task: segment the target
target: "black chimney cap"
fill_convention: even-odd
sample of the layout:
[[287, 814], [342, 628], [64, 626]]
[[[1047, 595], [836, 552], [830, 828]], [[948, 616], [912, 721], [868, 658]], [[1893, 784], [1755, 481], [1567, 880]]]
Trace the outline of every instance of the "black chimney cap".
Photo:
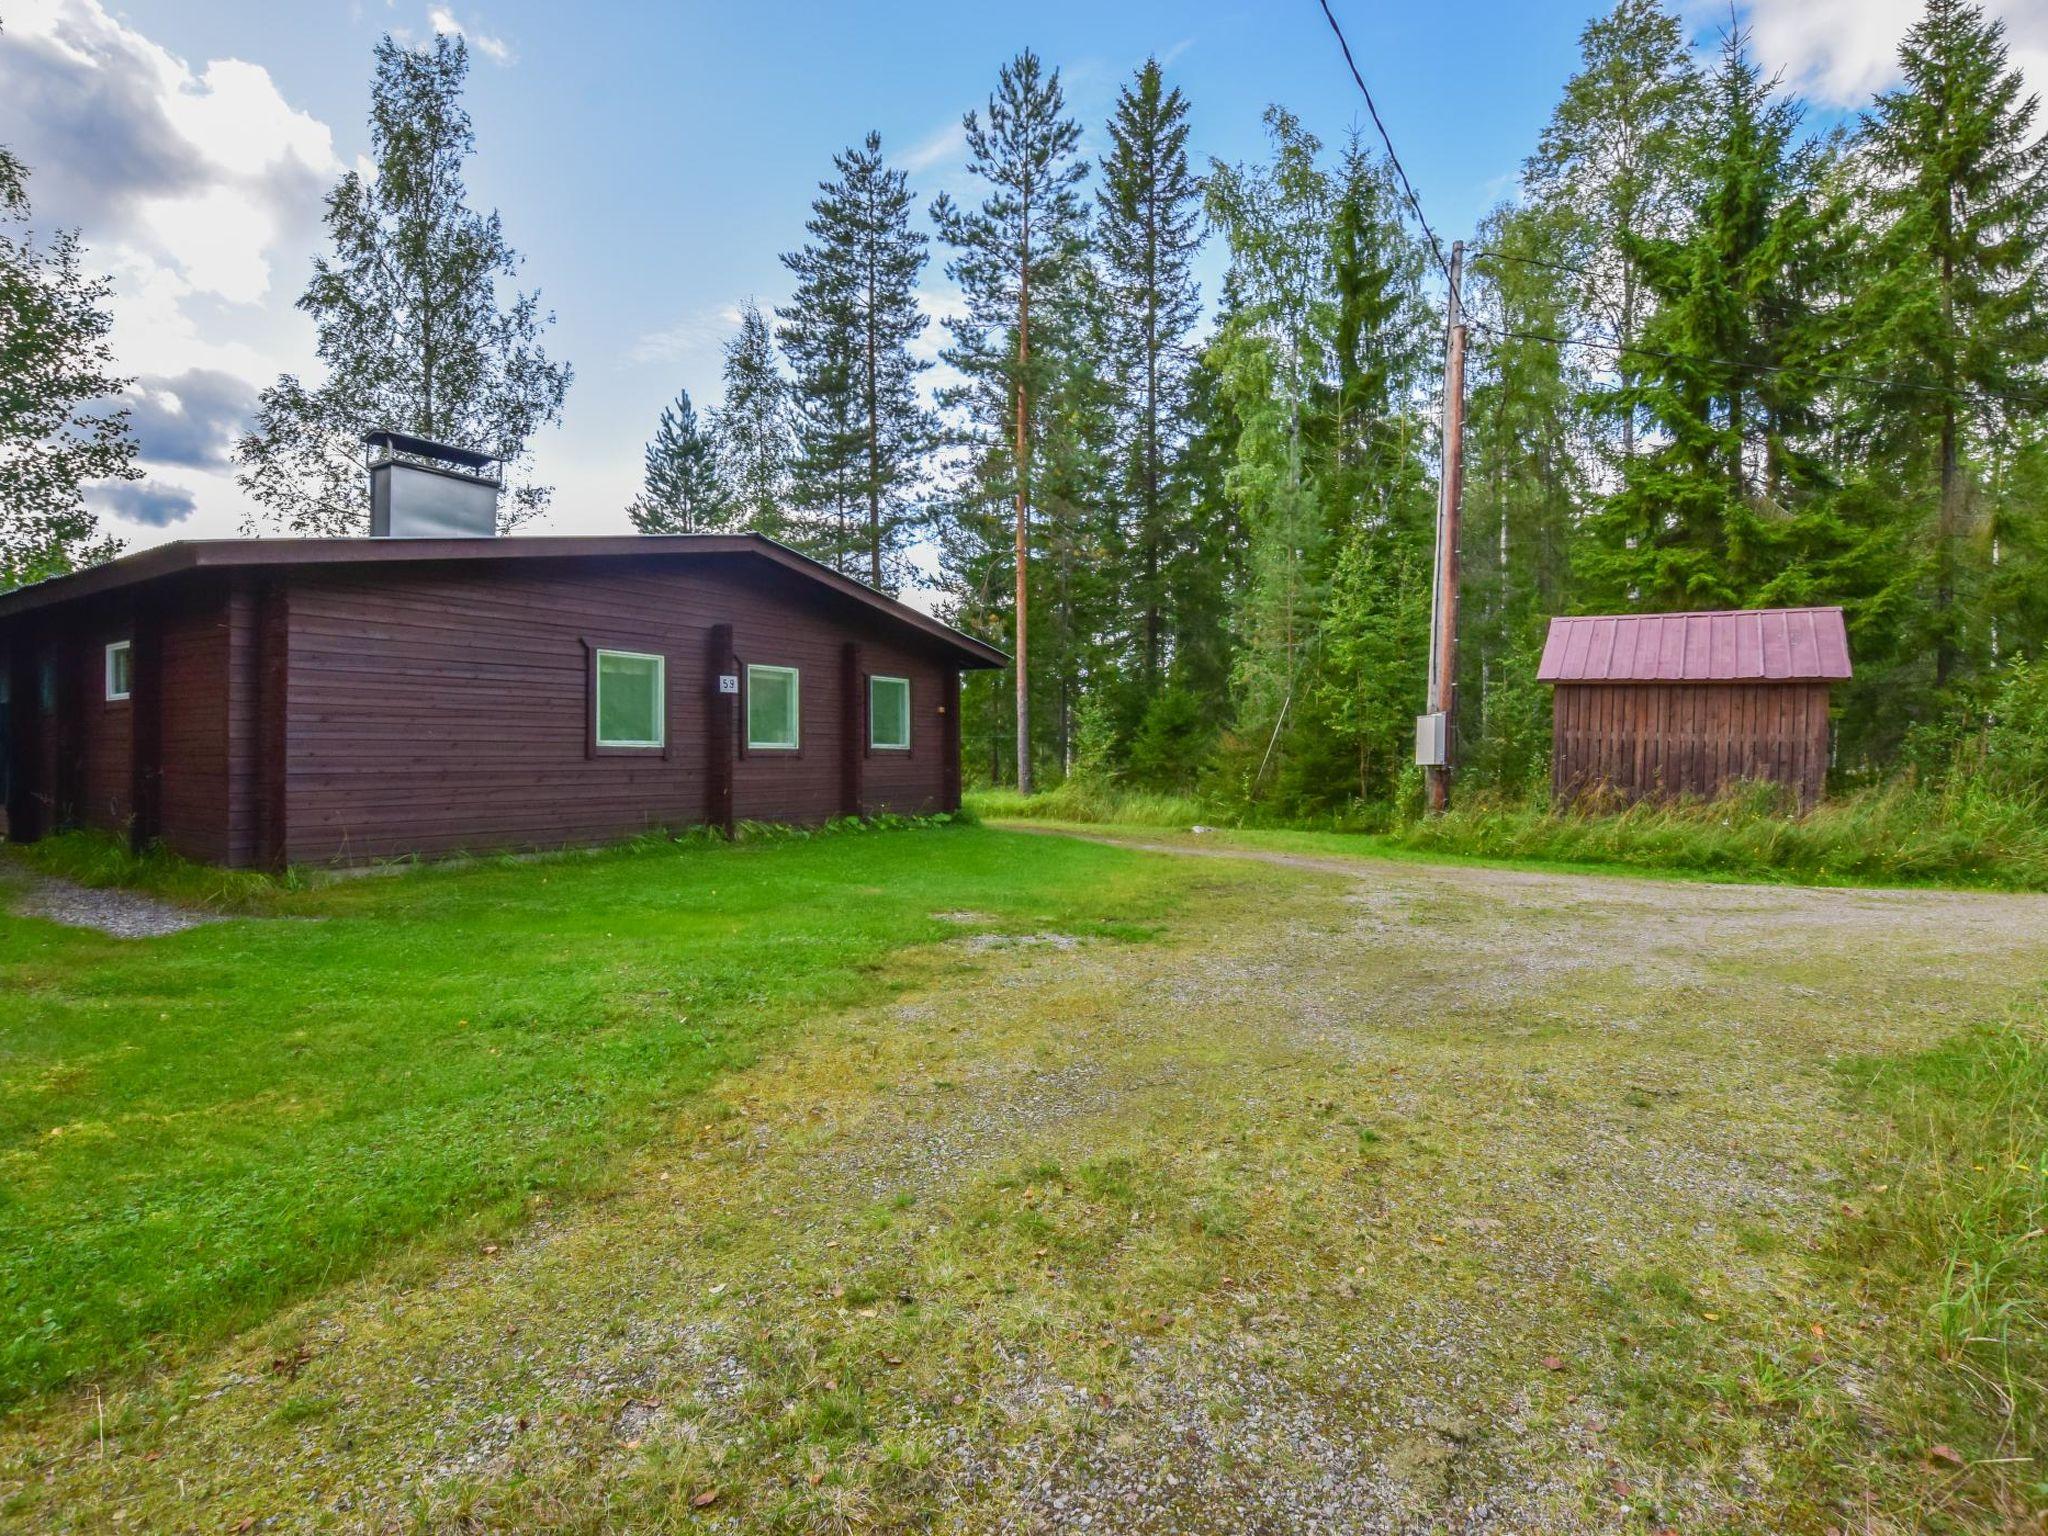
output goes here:
[[367, 447], [459, 464], [475, 470], [484, 470], [496, 461], [494, 455], [443, 443], [404, 433], [382, 429], [364, 433], [363, 441]]

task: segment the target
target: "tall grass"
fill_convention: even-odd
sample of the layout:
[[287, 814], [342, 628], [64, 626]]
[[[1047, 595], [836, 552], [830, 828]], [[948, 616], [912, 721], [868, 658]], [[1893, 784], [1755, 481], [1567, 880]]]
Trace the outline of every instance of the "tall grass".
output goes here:
[[969, 809], [982, 818], [1185, 828], [1197, 824], [1236, 820], [1194, 797], [1121, 789], [1070, 778], [1050, 790], [1027, 796], [1006, 788], [986, 788], [973, 791], [966, 798]]
[[1888, 1400], [1884, 1411], [1905, 1440], [1952, 1452], [1968, 1498], [2001, 1513], [2048, 1508], [2048, 1197], [2048, 1031], [2036, 1011], [2000, 1027], [1976, 1031], [1929, 1053], [1863, 1067], [1862, 1097], [1891, 1124], [1891, 1136], [1857, 1171], [1870, 1206], [1840, 1229], [1830, 1256], [1860, 1282], [1875, 1308], [1905, 1321], [1901, 1380], [1915, 1384], [1910, 1394]]
[[[1428, 818], [1374, 808], [1295, 825], [1307, 830], [1370, 830], [1359, 841], [1360, 852], [1402, 852], [1669, 871], [1767, 882], [1966, 885], [2019, 890], [2048, 890], [2048, 807], [2039, 795], [1997, 790], [1979, 779], [1959, 778], [1932, 787], [1902, 781], [1840, 794], [1801, 815], [1773, 785], [1752, 785], [1710, 802], [1554, 807], [1537, 801], [1482, 797], [1466, 799], [1445, 816]], [[1071, 782], [1027, 799], [1011, 791], [979, 790], [970, 801], [982, 816], [1157, 827], [1276, 825], [1199, 799], [1131, 792]]]
[[159, 847], [138, 854], [131, 851], [125, 838], [95, 829], [60, 833], [9, 851], [11, 855], [37, 871], [90, 887], [121, 887], [143, 891], [177, 902], [235, 912], [260, 910], [283, 892], [299, 888], [303, 880], [295, 870], [278, 876], [256, 871], [227, 869], [186, 860]]
[[1490, 857], [1607, 864], [1806, 883], [1959, 884], [2030, 890], [2048, 889], [2048, 813], [2038, 798], [2000, 794], [1970, 781], [1930, 789], [1899, 782], [1834, 797], [1802, 816], [1770, 786], [1751, 786], [1715, 801], [1567, 809], [1484, 801], [1461, 807], [1442, 817], [1410, 820], [1389, 835], [1403, 849]]

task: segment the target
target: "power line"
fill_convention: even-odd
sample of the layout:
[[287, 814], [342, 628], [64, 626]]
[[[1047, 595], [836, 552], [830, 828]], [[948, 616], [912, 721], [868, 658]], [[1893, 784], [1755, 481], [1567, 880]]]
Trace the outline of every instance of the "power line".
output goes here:
[[1424, 213], [1407, 174], [1398, 156], [1372, 96], [1353, 57], [1347, 41], [1328, 0], [1320, 0], [1322, 11], [1338, 41], [1345, 61], [1366, 103], [1369, 113], [1403, 189], [1408, 204], [1418, 221], [1437, 263], [1447, 282], [1451, 281], [1450, 269], [1439, 242]]
[[1603, 336], [1563, 336], [1498, 327], [1476, 316], [1467, 315], [1468, 323], [1498, 339], [1526, 341], [1563, 347], [1576, 346], [1676, 363], [1723, 367], [1757, 373], [1801, 375], [1826, 385], [1858, 385], [1875, 389], [1911, 392], [1945, 397], [1976, 404], [1998, 403], [2039, 408], [2048, 407], [2048, 397], [1993, 391], [1975, 391], [1844, 370], [1834, 371], [1822, 367], [1738, 361], [1711, 355], [1690, 357]]
[[1476, 262], [1484, 260], [1503, 260], [1534, 267], [1585, 277], [1612, 277], [1613, 274], [1596, 269], [1558, 261], [1491, 250], [1482, 250], [1470, 253], [1470, 259]]

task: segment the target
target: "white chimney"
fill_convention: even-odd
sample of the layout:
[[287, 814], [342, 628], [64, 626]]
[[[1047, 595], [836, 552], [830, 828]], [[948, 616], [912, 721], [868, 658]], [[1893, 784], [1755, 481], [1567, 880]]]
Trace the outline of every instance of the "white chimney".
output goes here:
[[502, 483], [493, 456], [393, 431], [375, 431], [365, 435], [371, 504], [371, 535], [386, 538], [453, 538], [494, 537], [497, 532], [497, 502]]

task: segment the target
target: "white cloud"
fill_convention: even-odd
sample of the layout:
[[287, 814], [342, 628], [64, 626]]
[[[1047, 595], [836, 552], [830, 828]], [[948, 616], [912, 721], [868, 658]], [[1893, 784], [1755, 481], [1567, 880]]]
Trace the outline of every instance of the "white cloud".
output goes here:
[[964, 125], [961, 119], [955, 118], [904, 153], [899, 161], [903, 167], [913, 173], [921, 173], [938, 166], [955, 162], [963, 157], [966, 147]]
[[438, 34], [460, 37], [499, 65], [510, 65], [514, 60], [513, 52], [509, 44], [499, 37], [486, 33], [473, 23], [465, 26], [448, 7], [432, 7], [428, 13], [428, 23], [432, 31]]
[[89, 264], [111, 276], [112, 343], [120, 370], [141, 376], [134, 398], [145, 465], [180, 465], [178, 480], [108, 490], [94, 499], [119, 533], [148, 544], [173, 524], [194, 535], [231, 532], [242, 508], [221, 450], [243, 421], [256, 387], [310, 360], [310, 327], [290, 306], [319, 240], [322, 197], [342, 169], [328, 126], [287, 102], [264, 67], [222, 58], [196, 68], [108, 13], [100, 0], [20, 0], [9, 6], [0, 45], [0, 138], [30, 166], [30, 200], [38, 228], [80, 228]]
[[629, 360], [635, 363], [672, 362], [700, 357], [721, 346], [741, 326], [742, 314], [738, 304], [730, 303], [703, 308], [659, 329], [642, 334], [628, 351]]
[[[1753, 30], [1756, 55], [1767, 67], [1784, 70], [1787, 83], [1821, 106], [1858, 107], [1897, 80], [1897, 45], [1924, 10], [1922, 0], [1747, 0], [1744, 17]], [[2048, 75], [2048, 0], [1990, 0], [1987, 10], [2005, 22], [2013, 60], [2037, 88]], [[1727, 24], [1726, 0], [1698, 0], [1687, 7], [1691, 20], [1704, 27]]]

